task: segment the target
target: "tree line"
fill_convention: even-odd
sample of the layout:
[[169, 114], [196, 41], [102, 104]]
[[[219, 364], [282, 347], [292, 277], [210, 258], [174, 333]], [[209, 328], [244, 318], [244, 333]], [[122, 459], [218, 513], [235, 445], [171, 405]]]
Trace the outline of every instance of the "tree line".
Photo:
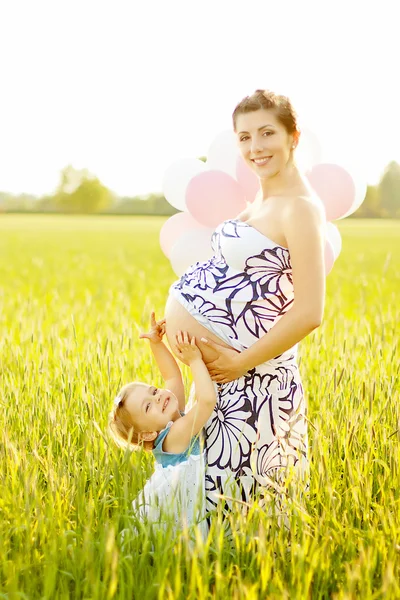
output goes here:
[[[59, 184], [54, 194], [40, 197], [36, 197], [28, 194], [13, 195], [0, 191], [0, 212], [6, 212], [80, 214], [152, 215], [161, 215], [168, 216], [179, 212], [170, 205], [162, 194], [150, 194], [146, 196], [126, 197], [119, 197], [101, 183], [97, 177], [89, 173], [86, 169], [78, 170], [69, 165], [62, 170]], [[365, 200], [358, 210], [353, 213], [350, 217], [373, 218], [400, 218], [400, 165], [393, 160], [386, 167], [379, 182], [376, 186], [368, 186]], [[206, 157], [200, 157], [204, 161]]]

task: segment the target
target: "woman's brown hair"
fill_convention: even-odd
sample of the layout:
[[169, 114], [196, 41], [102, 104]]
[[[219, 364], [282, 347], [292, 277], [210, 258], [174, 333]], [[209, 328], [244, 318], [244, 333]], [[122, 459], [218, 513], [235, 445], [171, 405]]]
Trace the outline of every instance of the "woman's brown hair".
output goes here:
[[281, 124], [284, 126], [288, 134], [293, 134], [298, 130], [297, 115], [290, 101], [286, 96], [274, 94], [272, 91], [258, 89], [253, 94], [242, 99], [235, 108], [232, 115], [233, 124], [233, 128], [236, 133], [236, 121], [239, 114], [247, 113], [262, 109], [272, 110]]

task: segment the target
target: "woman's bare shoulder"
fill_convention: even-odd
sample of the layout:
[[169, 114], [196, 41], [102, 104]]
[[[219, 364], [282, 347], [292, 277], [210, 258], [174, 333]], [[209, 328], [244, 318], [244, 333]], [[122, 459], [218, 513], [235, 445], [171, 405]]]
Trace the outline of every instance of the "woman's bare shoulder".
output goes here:
[[326, 219], [325, 209], [322, 202], [318, 197], [309, 195], [293, 195], [285, 197], [285, 205], [287, 217], [302, 217], [307, 218], [307, 216], [322, 220], [322, 221]]
[[[308, 243], [313, 237], [322, 238], [324, 234], [326, 222], [326, 216], [324, 206], [320, 200], [304, 195], [287, 197], [285, 204], [285, 209], [282, 221], [283, 234], [289, 247], [299, 240], [303, 243]], [[308, 234], [304, 235], [305, 231]]]

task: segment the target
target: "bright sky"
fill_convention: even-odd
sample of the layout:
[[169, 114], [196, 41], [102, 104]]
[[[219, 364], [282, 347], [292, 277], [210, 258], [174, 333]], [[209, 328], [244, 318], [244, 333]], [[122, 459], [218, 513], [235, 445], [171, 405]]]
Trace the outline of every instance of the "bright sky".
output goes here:
[[88, 168], [116, 193], [130, 196], [162, 191], [163, 174], [169, 165], [179, 158], [206, 155], [211, 142], [220, 131], [231, 127], [231, 114], [238, 101], [260, 87], [289, 95], [303, 122], [317, 134], [327, 159], [342, 164], [356, 160], [369, 183], [376, 183], [389, 160], [400, 160], [400, 87], [398, 83], [400, 48], [396, 0], [259, 0], [69, 0], [1, 0], [0, 5], [0, 191], [40, 194], [52, 192], [58, 183], [60, 170], [69, 163], [78, 168]]

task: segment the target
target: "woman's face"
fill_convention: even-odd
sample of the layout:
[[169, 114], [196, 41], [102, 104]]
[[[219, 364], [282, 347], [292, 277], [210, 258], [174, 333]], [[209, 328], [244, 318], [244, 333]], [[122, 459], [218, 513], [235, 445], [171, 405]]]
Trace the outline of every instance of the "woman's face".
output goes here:
[[293, 144], [295, 144], [294, 136], [287, 133], [286, 129], [279, 121], [272, 110], [261, 109], [248, 113], [242, 113], [237, 116], [236, 121], [236, 132], [238, 146], [242, 156], [251, 169], [261, 178], [270, 178], [283, 170], [287, 164], [291, 153]]

